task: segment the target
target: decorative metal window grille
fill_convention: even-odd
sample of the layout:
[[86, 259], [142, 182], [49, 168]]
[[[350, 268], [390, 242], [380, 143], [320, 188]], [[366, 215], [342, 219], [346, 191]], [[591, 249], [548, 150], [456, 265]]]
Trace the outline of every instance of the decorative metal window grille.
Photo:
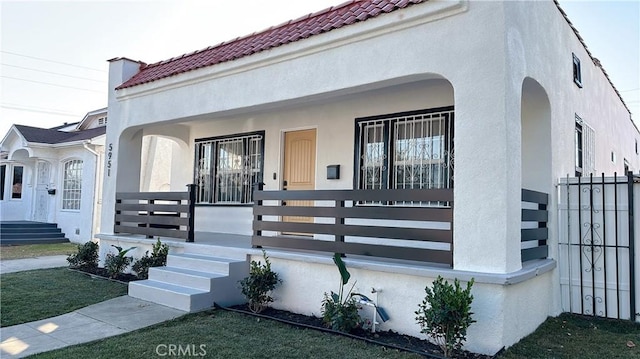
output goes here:
[[263, 143], [264, 133], [239, 135], [230, 137], [196, 140], [196, 169], [195, 180], [198, 188], [196, 202], [201, 204], [212, 203], [239, 204], [252, 202], [252, 194], [254, 185], [262, 181], [263, 163]]
[[80, 210], [82, 189], [82, 173], [83, 161], [79, 160], [72, 160], [65, 163], [64, 166], [62, 200], [62, 209], [69, 210]]
[[377, 117], [373, 119], [358, 119], [356, 129], [359, 142], [359, 154], [357, 158], [357, 184], [359, 189], [436, 189], [453, 187], [453, 161], [454, 157], [453, 134], [453, 107], [446, 110], [427, 110], [415, 113]]

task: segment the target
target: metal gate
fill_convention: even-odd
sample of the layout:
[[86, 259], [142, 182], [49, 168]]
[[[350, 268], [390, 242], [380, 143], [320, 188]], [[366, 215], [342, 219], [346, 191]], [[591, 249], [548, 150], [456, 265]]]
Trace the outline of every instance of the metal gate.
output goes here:
[[635, 264], [636, 250], [634, 243], [638, 228], [634, 214], [640, 207], [639, 195], [633, 195], [640, 190], [640, 178], [630, 172], [625, 176], [604, 177], [606, 176], [566, 178], [560, 181], [559, 204], [559, 256], [558, 260], [563, 310], [568, 312], [612, 318], [636, 320], [638, 277]]

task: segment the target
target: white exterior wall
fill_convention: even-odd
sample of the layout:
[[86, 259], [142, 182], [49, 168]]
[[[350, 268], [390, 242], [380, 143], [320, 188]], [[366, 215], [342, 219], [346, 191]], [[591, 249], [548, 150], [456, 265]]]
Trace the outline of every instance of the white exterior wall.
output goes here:
[[[458, 275], [470, 272], [499, 276], [518, 272], [522, 267], [520, 258], [521, 190], [522, 185], [550, 193], [550, 258], [557, 258], [556, 178], [575, 173], [574, 152], [575, 113], [596, 131], [596, 171], [621, 172], [624, 157], [636, 172], [640, 167], [640, 159], [632, 152], [638, 135], [626, 110], [599, 69], [595, 68], [575, 35], [553, 2], [448, 2], [432, 1], [243, 58], [110, 93], [108, 143], [114, 144], [114, 161], [106, 178], [102, 233], [112, 233], [115, 191], [138, 190], [140, 165], [131, 154], [140, 152], [142, 135], [157, 127], [181, 129], [176, 136], [187, 144], [182, 154], [190, 157], [178, 169], [192, 182], [194, 139], [265, 129], [264, 189], [280, 189], [283, 131], [317, 127], [316, 189], [351, 188], [353, 181], [353, 158], [354, 118], [448, 105], [455, 105], [454, 267]], [[512, 286], [479, 281], [474, 308], [479, 322], [471, 329], [469, 349], [489, 353], [512, 344], [530, 332], [549, 315], [560, 313], [558, 275], [554, 271]], [[276, 306], [308, 314], [319, 309], [322, 292], [334, 289], [337, 277], [332, 264], [314, 264], [273, 259], [274, 267], [282, 272], [286, 283], [279, 292]], [[416, 335], [418, 330], [413, 324], [413, 311], [434, 276], [416, 277], [381, 273], [358, 267], [355, 276], [365, 289], [383, 279], [384, 286], [405, 299], [386, 304], [385, 308], [412, 308], [409, 314], [394, 313], [396, 330]], [[196, 230], [247, 234], [251, 233], [251, 207], [200, 207], [196, 211]], [[111, 64], [110, 85], [113, 89], [137, 72], [137, 63], [118, 59]], [[581, 59], [583, 89], [574, 85], [572, 75], [572, 51]], [[323, 179], [328, 164], [341, 164], [341, 180], [331, 181]], [[530, 131], [545, 143], [523, 141]], [[617, 151], [618, 164], [608, 164], [611, 150]], [[538, 150], [546, 161], [534, 162]], [[310, 284], [305, 273], [313, 273], [314, 282]], [[549, 121], [537, 127], [538, 117]]]
[[[80, 243], [86, 242], [94, 238], [94, 218], [95, 206], [98, 200], [96, 196], [96, 183], [98, 164], [98, 157], [81, 146], [74, 146], [74, 148], [61, 149], [59, 152], [59, 161], [57, 165], [59, 169], [56, 174], [57, 191], [53, 197], [56, 209], [53, 221], [57, 223], [70, 241]], [[62, 209], [62, 197], [64, 169], [65, 162], [77, 159], [83, 161], [82, 174], [82, 195], [81, 199], [80, 210], [70, 210]]]
[[[56, 190], [55, 195], [47, 195], [47, 217], [45, 221], [51, 223], [56, 223], [72, 242], [82, 243], [94, 238], [95, 232], [94, 214], [98, 199], [96, 195], [96, 178], [100, 178], [97, 172], [99, 164], [99, 158], [84, 147], [82, 142], [65, 145], [45, 145], [31, 144], [27, 146], [20, 137], [14, 133], [9, 135], [3, 144], [9, 151], [9, 161], [1, 164], [16, 165], [24, 165], [22, 199], [11, 199], [11, 173], [6, 177], [5, 190], [5, 200], [1, 200], [1, 220], [37, 220], [35, 211], [38, 204], [36, 196], [37, 175], [37, 167], [39, 162], [48, 162], [50, 166], [49, 180], [47, 188]], [[81, 210], [77, 211], [62, 210], [62, 196], [64, 163], [75, 159], [83, 161]], [[92, 151], [103, 152], [104, 136], [93, 140], [93, 144], [86, 144]]]
[[[517, 143], [509, 134], [520, 130], [518, 125], [506, 121], [506, 98], [494, 94], [505, 94], [504, 81], [506, 75], [503, 63], [494, 60], [504, 52], [499, 19], [502, 7], [495, 3], [473, 3], [473, 8], [465, 12], [464, 4], [434, 2], [399, 11], [368, 21], [230, 62], [122, 90], [110, 95], [108, 144], [137, 136], [135, 132], [149, 124], [159, 125], [241, 114], [245, 116], [277, 108], [300, 107], [313, 101], [326, 101], [331, 98], [437, 77], [445, 77], [454, 87], [456, 112], [456, 195], [454, 241], [456, 266], [463, 269], [501, 273], [520, 269], [519, 243], [508, 239], [519, 237], [520, 186], [518, 165], [519, 151], [513, 150]], [[105, 182], [105, 200], [103, 220], [104, 231], [113, 227], [113, 197], [116, 189]], [[112, 174], [125, 190], [140, 179], [128, 173], [120, 177], [112, 166]], [[496, 163], [509, 163], [506, 173], [485, 171]], [[114, 88], [128, 77], [119, 70], [112, 72]], [[135, 152], [139, 152], [137, 140], [121, 142], [119, 152], [127, 145]], [[128, 158], [127, 168], [134, 166], [126, 155], [114, 153], [115, 157]], [[113, 69], [125, 66], [120, 62], [112, 62]], [[408, 47], [413, 51], [406, 56], [395, 56], [407, 52]], [[351, 162], [353, 156], [349, 153], [344, 161]], [[130, 62], [132, 76], [136, 65]], [[516, 144], [505, 144], [504, 138]], [[468, 31], [476, 27], [483, 31]], [[462, 39], [452, 43], [451, 38]], [[314, 69], [313, 76], [307, 70]]]
[[[446, 80], [430, 80], [395, 86], [391, 89], [375, 90], [318, 103], [310, 104], [300, 108], [289, 109], [200, 121], [195, 122], [191, 129], [192, 136], [190, 153], [194, 153], [193, 143], [195, 139], [265, 130], [264, 175], [265, 190], [280, 190], [282, 186], [282, 160], [284, 132], [294, 130], [313, 128], [317, 129], [316, 172], [315, 183], [317, 189], [353, 189], [355, 118], [420, 109], [453, 106], [453, 89]], [[207, 231], [250, 235], [252, 231], [251, 223], [253, 219], [252, 208], [244, 206], [204, 206], [196, 206], [196, 228], [200, 231]], [[326, 180], [326, 165], [341, 165], [340, 180]], [[193, 159], [188, 165], [179, 168], [193, 176]]]
[[[520, 85], [525, 76], [531, 77], [540, 83], [549, 94], [552, 111], [553, 173], [555, 177], [573, 176], [575, 172], [574, 144], [575, 118], [576, 113], [595, 130], [596, 140], [595, 149], [596, 153], [595, 168], [598, 175], [603, 172], [610, 176], [615, 171], [623, 173], [623, 157], [628, 160], [634, 172], [640, 171], [640, 157], [635, 152], [635, 140], [640, 141], [640, 134], [630, 119], [630, 115], [600, 69], [592, 62], [585, 49], [555, 6], [548, 2], [505, 2], [507, 45], [511, 56], [507, 57], [514, 87]], [[573, 83], [573, 66], [572, 53], [575, 53], [581, 62], [583, 88], [579, 87]], [[611, 150], [616, 152], [618, 160], [614, 165], [610, 159]]]
[[[351, 275], [347, 288], [356, 283], [353, 291], [375, 298], [371, 291], [373, 287], [378, 291], [377, 302], [389, 315], [390, 319], [376, 327], [383, 331], [390, 330], [420, 338], [425, 338], [415, 320], [415, 312], [425, 296], [425, 286], [430, 285], [439, 274], [451, 283], [454, 278], [459, 278], [464, 286], [471, 277], [475, 280], [472, 290], [474, 297], [472, 305], [473, 318], [477, 321], [469, 327], [465, 349], [478, 353], [494, 354], [502, 348], [517, 343], [527, 333], [534, 331], [546, 318], [552, 300], [550, 296], [539, 295], [547, 290], [552, 273], [542, 269], [539, 274], [531, 273], [530, 269], [523, 271], [531, 278], [521, 283], [514, 277], [491, 276], [478, 273], [446, 270], [432, 268], [408, 267], [390, 263], [376, 263], [346, 258], [345, 262]], [[338, 292], [340, 283], [339, 271], [328, 256], [324, 258], [310, 255], [286, 255], [277, 250], [268, 253], [272, 270], [278, 273], [283, 282], [273, 292], [273, 307], [317, 317], [321, 316], [321, 305], [324, 293]], [[370, 317], [371, 308], [366, 308], [360, 315]], [[250, 259], [264, 261], [262, 255], [253, 255]]]

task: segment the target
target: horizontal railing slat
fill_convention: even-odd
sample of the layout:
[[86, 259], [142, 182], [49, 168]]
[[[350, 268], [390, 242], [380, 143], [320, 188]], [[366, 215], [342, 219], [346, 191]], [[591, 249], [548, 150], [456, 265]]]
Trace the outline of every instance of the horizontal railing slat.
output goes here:
[[453, 189], [382, 189], [378, 190], [326, 190], [292, 191], [254, 191], [254, 201], [265, 200], [321, 200], [383, 202], [391, 201], [408, 202], [449, 202], [453, 201]]
[[549, 195], [545, 193], [526, 189], [522, 189], [521, 196], [521, 200], [525, 202], [529, 202], [534, 203], [547, 205], [548, 203], [548, 199]]
[[159, 212], [182, 213], [189, 213], [189, 204], [173, 204], [175, 205], [167, 204], [142, 204], [120, 203], [115, 203], [115, 211], [130, 211]]
[[420, 241], [427, 241], [447, 243], [452, 243], [453, 238], [452, 231], [444, 230], [412, 228], [390, 227], [355, 225], [287, 222], [254, 221], [254, 230], [270, 231], [294, 233], [307, 233], [361, 237], [397, 239]]
[[189, 192], [116, 192], [116, 200], [147, 200], [170, 201], [176, 201], [189, 200]]
[[545, 240], [548, 239], [548, 228], [533, 228], [531, 229], [521, 229], [521, 241], [541, 240]]
[[544, 210], [522, 209], [522, 221], [544, 222], [546, 223], [548, 220], [548, 212], [549, 211], [545, 210]]
[[252, 243], [259, 246], [328, 252], [341, 253], [389, 258], [400, 258], [411, 260], [446, 264], [450, 266], [453, 264], [453, 255], [451, 251], [443, 251], [419, 248], [378, 245], [357, 243], [328, 241], [278, 236], [273, 237], [259, 236], [253, 236]]
[[540, 246], [526, 249], [522, 249], [521, 252], [521, 261], [524, 262], [529, 260], [538, 259], [543, 259], [547, 258], [548, 254], [548, 246], [546, 245], [542, 245]]
[[188, 239], [188, 231], [186, 231], [171, 229], [153, 228], [132, 226], [120, 225], [114, 225], [114, 233], [122, 233], [141, 234], [153, 236], [159, 236], [175, 238]]
[[125, 222], [147, 224], [177, 225], [181, 225], [186, 226], [189, 224], [189, 217], [178, 217], [159, 215], [137, 215], [115, 214], [115, 222]]
[[453, 219], [453, 210], [449, 208], [409, 207], [381, 206], [362, 206], [337, 208], [335, 207], [308, 207], [286, 206], [259, 206], [254, 209], [254, 215], [291, 216], [322, 217], [362, 218], [373, 219], [427, 221], [442, 222], [451, 222]]

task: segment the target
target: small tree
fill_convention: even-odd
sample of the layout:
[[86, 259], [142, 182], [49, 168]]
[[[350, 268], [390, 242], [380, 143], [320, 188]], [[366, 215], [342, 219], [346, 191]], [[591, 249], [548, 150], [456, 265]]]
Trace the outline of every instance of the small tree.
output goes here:
[[262, 250], [265, 261], [264, 265], [259, 261], [251, 261], [249, 276], [243, 279], [239, 282], [241, 287], [242, 294], [247, 298], [249, 307], [250, 310], [255, 313], [260, 313], [267, 307], [269, 303], [273, 302], [273, 298], [269, 294], [281, 281], [276, 273], [271, 270], [270, 261], [269, 261], [265, 251]]
[[98, 244], [92, 241], [89, 241], [83, 244], [80, 244], [77, 246], [78, 252], [74, 254], [70, 254], [67, 258], [70, 268], [83, 270], [84, 271], [94, 271], [98, 266]]
[[425, 287], [426, 296], [416, 312], [416, 319], [421, 328], [421, 333], [431, 336], [444, 352], [445, 357], [449, 357], [455, 350], [460, 350], [465, 339], [468, 327], [476, 321], [472, 319], [471, 305], [473, 298], [471, 291], [474, 279], [467, 283], [466, 289], [462, 289], [458, 280], [454, 278], [454, 286], [446, 281], [439, 275], [433, 283], [433, 288]]

